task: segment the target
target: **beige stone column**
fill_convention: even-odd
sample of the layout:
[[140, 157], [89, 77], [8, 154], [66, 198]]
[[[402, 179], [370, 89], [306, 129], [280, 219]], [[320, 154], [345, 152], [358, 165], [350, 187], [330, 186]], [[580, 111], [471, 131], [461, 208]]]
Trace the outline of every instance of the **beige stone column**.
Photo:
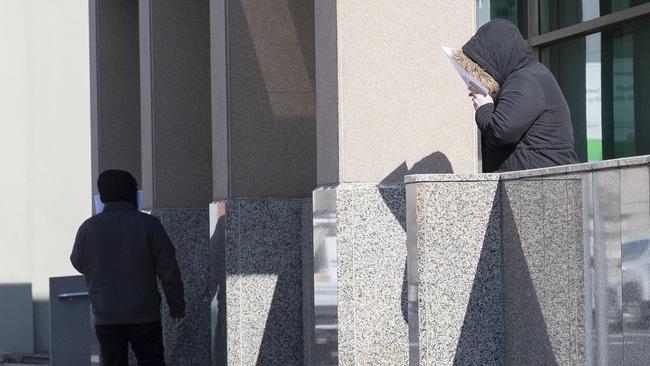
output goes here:
[[475, 31], [475, 5], [473, 0], [451, 1], [383, 1], [322, 0], [315, 2], [316, 51], [317, 179], [319, 186], [314, 192], [314, 268], [304, 268], [314, 273], [314, 294], [305, 293], [305, 305], [313, 299], [313, 313], [307, 316], [308, 363], [315, 365], [404, 365], [408, 363], [405, 193], [403, 179], [406, 174], [423, 173], [474, 173], [477, 169], [477, 140], [472, 107], [464, 85], [442, 50], [442, 46], [461, 47]]

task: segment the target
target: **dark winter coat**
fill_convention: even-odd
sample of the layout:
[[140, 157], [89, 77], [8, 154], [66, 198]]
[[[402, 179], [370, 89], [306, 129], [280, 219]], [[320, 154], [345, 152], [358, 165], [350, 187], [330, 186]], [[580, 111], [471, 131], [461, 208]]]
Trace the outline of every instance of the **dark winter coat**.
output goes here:
[[160, 280], [172, 317], [180, 318], [185, 316], [184, 289], [173, 246], [158, 218], [138, 211], [133, 203], [120, 199], [124, 197], [135, 197], [136, 185], [123, 179], [115, 179], [115, 174], [109, 174], [110, 179], [98, 180], [107, 183], [108, 189], [99, 184], [101, 199], [116, 199], [107, 202], [103, 211], [87, 220], [79, 228], [70, 259], [74, 267], [85, 276], [96, 325], [146, 323], [160, 320], [160, 297], [157, 278]]
[[501, 87], [494, 104], [483, 105], [475, 112], [475, 120], [482, 134], [483, 172], [508, 171], [531, 169], [577, 163], [578, 159], [574, 149], [574, 139], [569, 108], [557, 81], [549, 70], [539, 62], [527, 46], [522, 36], [514, 24], [505, 20], [498, 19], [485, 24], [477, 32], [462, 48], [464, 54], [479, 65], [497, 81]]

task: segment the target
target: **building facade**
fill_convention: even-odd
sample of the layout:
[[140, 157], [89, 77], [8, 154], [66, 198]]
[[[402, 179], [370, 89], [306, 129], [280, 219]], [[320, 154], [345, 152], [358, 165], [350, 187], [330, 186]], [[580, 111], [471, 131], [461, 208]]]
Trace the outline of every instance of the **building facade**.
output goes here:
[[[650, 154], [650, 131], [645, 97], [650, 91], [646, 60], [650, 55], [650, 4], [640, 1], [506, 1], [494, 0], [430, 1], [278, 0], [90, 0], [84, 3], [89, 39], [88, 68], [79, 68], [91, 87], [79, 104], [89, 109], [88, 137], [77, 137], [68, 146], [91, 145], [74, 151], [92, 161], [75, 164], [85, 167], [84, 209], [89, 212], [98, 173], [111, 168], [128, 170], [138, 179], [143, 196], [143, 209], [160, 217], [175, 245], [186, 286], [188, 317], [184, 328], [177, 332], [165, 318], [166, 351], [171, 365], [396, 365], [415, 364], [409, 310], [410, 292], [407, 240], [407, 174], [480, 174], [479, 140], [466, 88], [443, 53], [442, 46], [460, 47], [482, 24], [493, 18], [507, 18], [516, 23], [543, 63], [555, 74], [570, 106], [578, 156], [586, 162]], [[576, 360], [594, 360], [587, 340]], [[553, 339], [545, 356], [556, 357]], [[484, 209], [489, 222], [492, 201]], [[57, 250], [67, 254], [69, 248], [61, 244]], [[67, 257], [56, 261], [67, 269]], [[69, 227], [70, 245], [75, 232]]]

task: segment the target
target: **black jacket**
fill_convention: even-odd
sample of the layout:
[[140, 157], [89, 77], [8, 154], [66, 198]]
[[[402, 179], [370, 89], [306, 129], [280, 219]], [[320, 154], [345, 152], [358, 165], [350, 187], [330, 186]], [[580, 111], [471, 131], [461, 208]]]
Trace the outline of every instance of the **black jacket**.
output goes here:
[[502, 86], [493, 104], [488, 104], [481, 107], [476, 111], [475, 120], [482, 134], [483, 171], [487, 172], [531, 169], [577, 163], [578, 159], [574, 149], [574, 139], [569, 108], [557, 81], [549, 70], [539, 62], [529, 49], [515, 25], [508, 21], [497, 19], [482, 26], [472, 38], [463, 47], [463, 52], [492, 76]]
[[160, 320], [160, 296], [156, 278], [160, 279], [172, 317], [185, 317], [184, 290], [173, 246], [158, 218], [138, 211], [132, 203], [121, 201], [107, 203], [103, 212], [88, 219], [79, 228], [70, 259], [74, 267], [85, 276], [96, 325], [155, 322]]

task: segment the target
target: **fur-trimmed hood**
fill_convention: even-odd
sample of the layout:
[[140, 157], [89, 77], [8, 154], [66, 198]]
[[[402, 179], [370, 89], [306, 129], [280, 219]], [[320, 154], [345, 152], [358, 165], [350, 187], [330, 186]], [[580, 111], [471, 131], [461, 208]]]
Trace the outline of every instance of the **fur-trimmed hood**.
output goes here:
[[528, 64], [537, 60], [529, 48], [518, 29], [512, 22], [502, 19], [495, 19], [482, 26], [476, 33], [462, 48], [463, 53], [489, 74], [502, 87], [504, 83], [513, 72], [522, 68]]
[[489, 73], [482, 68], [468, 57], [460, 50], [455, 50], [452, 55], [452, 58], [471, 75], [476, 79], [482, 83], [489, 91], [490, 95], [494, 98], [498, 93], [500, 89], [500, 86]]

